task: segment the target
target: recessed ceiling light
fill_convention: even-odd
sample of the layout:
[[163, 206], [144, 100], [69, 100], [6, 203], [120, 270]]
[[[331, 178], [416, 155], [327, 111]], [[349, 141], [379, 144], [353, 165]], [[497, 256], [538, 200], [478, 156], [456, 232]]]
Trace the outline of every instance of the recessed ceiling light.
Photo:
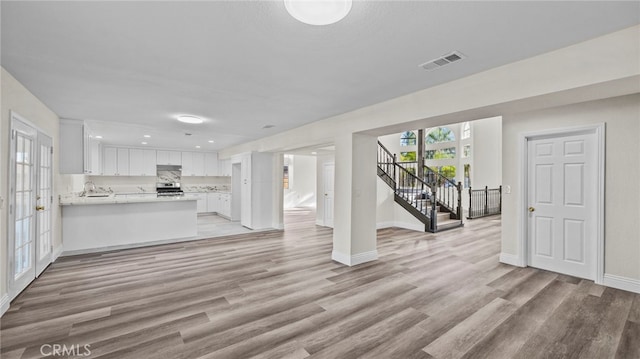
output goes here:
[[350, 12], [352, 5], [352, 0], [324, 0], [320, 1], [298, 0], [284, 0], [285, 7], [291, 16], [304, 23], [311, 25], [327, 25], [332, 24], [341, 20]]
[[198, 149], [202, 147], [198, 145], [194, 147], [197, 148], [198, 148]]
[[209, 140], [208, 143], [214, 143], [214, 140]]
[[145, 142], [141, 142], [142, 145], [146, 145], [149, 143]]
[[268, 125], [265, 125], [261, 128], [266, 129], [267, 129], [275, 127], [275, 125], [270, 124], [266, 124]]
[[152, 136], [148, 135], [143, 135], [144, 138], [149, 138]]
[[316, 155], [318, 153], [314, 151], [315, 152], [311, 152], [312, 155]]
[[198, 124], [203, 123], [203, 120], [200, 118], [195, 116], [187, 115], [181, 115], [177, 117], [177, 120], [184, 123], [194, 124]]
[[96, 139], [102, 139], [103, 137], [99, 135], [95, 136]]

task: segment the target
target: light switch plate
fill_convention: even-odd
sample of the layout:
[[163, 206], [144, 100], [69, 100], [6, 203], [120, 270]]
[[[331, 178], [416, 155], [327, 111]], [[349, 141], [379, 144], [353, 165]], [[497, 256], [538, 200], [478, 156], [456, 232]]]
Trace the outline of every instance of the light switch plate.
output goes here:
[[506, 185], [505, 188], [505, 194], [511, 194], [511, 187], [510, 185]]

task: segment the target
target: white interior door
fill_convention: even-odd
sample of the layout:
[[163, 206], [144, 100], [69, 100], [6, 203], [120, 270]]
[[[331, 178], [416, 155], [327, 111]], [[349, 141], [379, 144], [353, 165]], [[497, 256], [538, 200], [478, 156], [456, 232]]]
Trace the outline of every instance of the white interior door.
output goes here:
[[333, 227], [334, 223], [334, 177], [335, 167], [334, 163], [326, 163], [323, 167], [323, 178], [324, 200], [324, 225], [329, 227]]
[[36, 276], [35, 258], [36, 190], [35, 172], [36, 166], [36, 149], [37, 131], [18, 119], [13, 113], [10, 146], [10, 208], [9, 245], [9, 294], [12, 299], [24, 289]]
[[52, 167], [53, 155], [52, 139], [39, 131], [37, 141], [38, 155], [37, 159], [36, 208], [36, 276], [40, 275], [51, 262], [52, 258], [52, 215], [53, 193]]
[[251, 179], [252, 177], [251, 154], [242, 156], [241, 163], [241, 225], [251, 229], [253, 228], [252, 213], [252, 196]]
[[596, 257], [597, 247], [597, 206], [598, 191], [596, 178], [598, 178], [597, 153], [597, 142], [596, 135], [592, 133], [534, 139], [528, 140], [528, 181], [529, 219], [528, 223], [529, 265], [539, 268], [588, 279], [595, 279], [597, 261]]

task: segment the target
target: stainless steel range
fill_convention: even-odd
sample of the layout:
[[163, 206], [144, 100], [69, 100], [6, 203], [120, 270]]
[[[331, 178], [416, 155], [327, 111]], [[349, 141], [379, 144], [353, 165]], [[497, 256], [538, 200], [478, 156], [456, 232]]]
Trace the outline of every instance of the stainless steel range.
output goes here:
[[156, 188], [158, 197], [171, 196], [183, 196], [184, 194], [180, 187], [180, 183], [176, 182], [172, 183], [157, 183]]
[[180, 187], [181, 173], [181, 166], [169, 165], [157, 165], [157, 179], [156, 188], [158, 197], [167, 196], [180, 196], [184, 195], [184, 194]]

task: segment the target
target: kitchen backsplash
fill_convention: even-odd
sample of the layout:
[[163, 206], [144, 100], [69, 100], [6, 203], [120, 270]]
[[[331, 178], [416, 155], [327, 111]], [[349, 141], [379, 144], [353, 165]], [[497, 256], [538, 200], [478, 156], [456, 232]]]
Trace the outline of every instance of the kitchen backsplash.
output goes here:
[[[156, 190], [156, 177], [120, 176], [86, 176], [86, 180], [94, 182], [98, 189], [108, 190], [109, 188], [115, 192], [142, 192], [140, 191], [153, 192]], [[231, 191], [231, 177], [204, 177], [190, 176], [181, 178], [181, 186], [183, 190], [191, 188], [201, 188], [214, 187], [218, 190], [223, 191]]]

